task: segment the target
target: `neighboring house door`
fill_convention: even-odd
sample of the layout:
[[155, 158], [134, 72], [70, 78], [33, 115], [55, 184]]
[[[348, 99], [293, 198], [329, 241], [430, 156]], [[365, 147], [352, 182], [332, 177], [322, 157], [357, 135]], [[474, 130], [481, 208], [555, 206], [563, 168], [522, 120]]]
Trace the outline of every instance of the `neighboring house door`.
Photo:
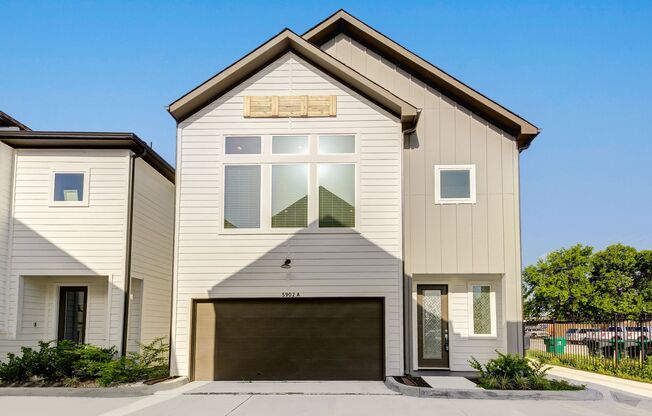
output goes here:
[[419, 368], [449, 368], [448, 340], [448, 314], [447, 285], [417, 285], [417, 292], [418, 362]]
[[78, 343], [84, 343], [87, 312], [87, 287], [60, 287], [58, 333], [58, 340], [69, 340]]

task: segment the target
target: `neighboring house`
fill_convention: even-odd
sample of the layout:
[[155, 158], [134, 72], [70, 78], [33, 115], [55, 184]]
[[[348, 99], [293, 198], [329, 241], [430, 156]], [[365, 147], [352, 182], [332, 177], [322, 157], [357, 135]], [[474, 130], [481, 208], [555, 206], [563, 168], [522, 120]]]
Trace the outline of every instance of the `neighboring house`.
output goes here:
[[133, 133], [90, 133], [33, 131], [0, 112], [0, 252], [0, 360], [4, 360], [7, 352], [18, 352], [21, 346], [33, 347], [40, 341], [68, 339], [107, 347], [116, 346], [119, 352], [138, 350], [138, 342], [146, 343], [157, 337], [168, 338], [173, 245], [174, 195], [174, 169]]
[[375, 379], [432, 369], [469, 370], [468, 360], [473, 356], [483, 361], [495, 356], [495, 350], [523, 353], [522, 334], [519, 199], [519, 152], [527, 148], [539, 129], [341, 10], [301, 36], [285, 30], [170, 105], [169, 111], [178, 123], [175, 256], [172, 346], [172, 373], [200, 380], [307, 379]]

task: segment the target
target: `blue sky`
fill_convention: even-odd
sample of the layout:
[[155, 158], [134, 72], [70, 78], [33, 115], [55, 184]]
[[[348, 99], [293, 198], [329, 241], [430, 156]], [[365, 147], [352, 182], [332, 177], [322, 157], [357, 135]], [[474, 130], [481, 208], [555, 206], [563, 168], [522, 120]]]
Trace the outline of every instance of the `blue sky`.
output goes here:
[[170, 161], [174, 161], [175, 124], [164, 107], [287, 26], [300, 34], [341, 7], [451, 74], [543, 128], [541, 135], [521, 158], [523, 258], [526, 265], [552, 249], [580, 242], [600, 247], [617, 242], [652, 249], [652, 73], [652, 1], [527, 1], [498, 2], [480, 1], [412, 1], [396, 9], [397, 1], [319, 2], [275, 1], [230, 3], [175, 1], [129, 2], [29, 2], [0, 0], [2, 55], [0, 59], [0, 108], [35, 129], [134, 131]]

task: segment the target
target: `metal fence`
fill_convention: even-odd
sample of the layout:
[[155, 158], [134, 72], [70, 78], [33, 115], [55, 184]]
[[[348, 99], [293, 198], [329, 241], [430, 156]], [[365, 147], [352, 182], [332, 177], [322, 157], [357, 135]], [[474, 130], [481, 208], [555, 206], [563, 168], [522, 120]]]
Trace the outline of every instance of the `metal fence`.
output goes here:
[[567, 360], [600, 362], [604, 364], [616, 366], [623, 365], [642, 365], [648, 357], [652, 357], [652, 315], [647, 314], [633, 320], [626, 319], [620, 315], [615, 315], [613, 319], [591, 322], [564, 321], [544, 318], [526, 321], [524, 326], [525, 344], [527, 350], [534, 351], [538, 354]]

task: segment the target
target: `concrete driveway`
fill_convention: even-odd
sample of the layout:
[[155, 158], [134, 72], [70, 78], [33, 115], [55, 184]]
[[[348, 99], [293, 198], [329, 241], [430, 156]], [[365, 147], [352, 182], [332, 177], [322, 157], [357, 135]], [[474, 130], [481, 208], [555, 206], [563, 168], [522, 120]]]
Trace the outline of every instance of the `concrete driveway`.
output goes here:
[[649, 415], [649, 413], [611, 400], [589, 401], [460, 400], [416, 398], [398, 395], [388, 390], [380, 383], [209, 383], [195, 382], [174, 390], [160, 392], [154, 395], [140, 398], [87, 398], [65, 397], [0, 397], [1, 414], [26, 416], [47, 414], [51, 416], [95, 415], [112, 416], [132, 415], [229, 416], [263, 415], [267, 416], [308, 415], [356, 415], [392, 416], [415, 415], [460, 416], [464, 415], [501, 416], [526, 415], [530, 416], [571, 415], [585, 416], [600, 415]]

